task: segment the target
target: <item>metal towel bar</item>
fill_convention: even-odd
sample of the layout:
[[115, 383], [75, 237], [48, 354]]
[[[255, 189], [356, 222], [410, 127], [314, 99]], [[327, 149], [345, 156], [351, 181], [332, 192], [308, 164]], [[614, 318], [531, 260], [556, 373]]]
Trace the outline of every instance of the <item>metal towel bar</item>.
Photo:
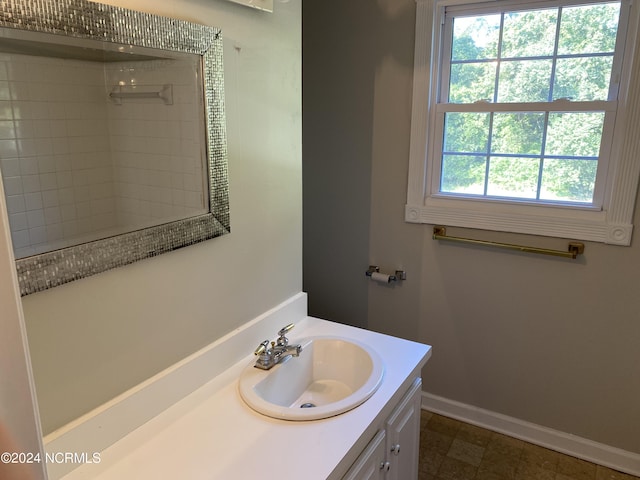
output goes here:
[[446, 228], [442, 226], [435, 226], [433, 229], [433, 240], [443, 240], [478, 245], [502, 248], [524, 252], [555, 256], [574, 259], [579, 255], [584, 253], [584, 244], [580, 242], [569, 242], [567, 251], [548, 249], [535, 247], [481, 240], [460, 237], [446, 236]]
[[116, 85], [108, 95], [114, 104], [121, 105], [123, 99], [160, 99], [167, 105], [173, 105], [173, 84], [166, 84], [157, 86], [145, 85], [136, 86], [134, 85]]

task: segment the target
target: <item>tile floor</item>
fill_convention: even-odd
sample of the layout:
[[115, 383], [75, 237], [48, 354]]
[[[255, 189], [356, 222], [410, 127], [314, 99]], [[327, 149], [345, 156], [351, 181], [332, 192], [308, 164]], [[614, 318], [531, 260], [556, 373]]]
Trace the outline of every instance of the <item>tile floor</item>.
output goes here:
[[419, 480], [640, 480], [640, 478], [626, 474], [582, 460], [565, 455], [507, 436], [423, 410], [421, 417], [420, 462]]

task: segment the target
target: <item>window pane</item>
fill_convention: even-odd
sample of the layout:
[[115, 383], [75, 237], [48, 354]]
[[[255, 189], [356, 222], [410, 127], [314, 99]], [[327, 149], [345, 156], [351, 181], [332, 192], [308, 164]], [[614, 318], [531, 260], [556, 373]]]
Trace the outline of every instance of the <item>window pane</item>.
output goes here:
[[495, 113], [494, 116], [491, 140], [491, 152], [495, 153], [514, 154], [525, 154], [540, 155], [542, 151], [542, 143], [545, 117], [544, 113], [538, 112], [530, 113]]
[[470, 17], [458, 17], [453, 19], [452, 61], [465, 60], [495, 59], [497, 56], [500, 25], [500, 14]]
[[539, 159], [527, 158], [509, 158], [491, 157], [490, 161], [487, 194], [492, 196], [496, 196], [531, 199], [535, 199], [537, 195], [537, 189], [539, 170]]
[[599, 153], [604, 119], [604, 112], [574, 112], [570, 113], [550, 113], [545, 152], [545, 156], [565, 156], [588, 157], [597, 157]]
[[[483, 15], [463, 16], [453, 18], [450, 58], [443, 58], [448, 76], [443, 87], [449, 103], [456, 103], [455, 110], [463, 110], [465, 105], [485, 100], [492, 104], [469, 106], [474, 112], [449, 112], [444, 114], [444, 128], [441, 158], [440, 192], [447, 193], [513, 199], [592, 203], [605, 116], [604, 112], [584, 111], [585, 105], [575, 106], [576, 111], [549, 111], [566, 105], [558, 103], [548, 109], [536, 105], [567, 97], [574, 102], [608, 101], [621, 1], [598, 0], [599, 4], [593, 4], [523, 10]], [[508, 111], [493, 102], [516, 104], [519, 112]]]
[[442, 164], [441, 187], [440, 192], [484, 195], [484, 182], [486, 167], [486, 157], [482, 156], [462, 155], [443, 155]]
[[583, 6], [569, 7], [562, 9], [558, 51], [559, 55], [572, 54], [580, 54], [614, 52], [615, 47], [620, 7], [620, 2], [609, 3]]
[[473, 153], [483, 153], [487, 151], [489, 128], [490, 114], [486, 113], [447, 113], [445, 116], [445, 123], [444, 144], [443, 151], [448, 152]]
[[546, 159], [544, 163], [540, 198], [544, 200], [579, 202], [592, 202], [597, 168], [597, 161], [593, 160], [580, 160]]
[[498, 88], [498, 102], [545, 102], [549, 100], [549, 94], [552, 65], [552, 60], [527, 60], [523, 61], [506, 61], [501, 63]]
[[612, 55], [601, 57], [583, 57], [558, 59], [553, 93], [553, 99], [568, 98], [575, 101], [607, 100], [613, 59]]
[[503, 34], [501, 58], [511, 58], [549, 56], [553, 55], [555, 42], [557, 23], [557, 9], [549, 9], [521, 12], [505, 12]]
[[493, 101], [494, 97], [495, 81], [495, 74], [496, 66], [495, 62], [486, 62], [482, 63], [473, 63], [451, 64], [451, 76], [449, 90], [449, 103], [472, 103], [479, 100], [484, 100]]

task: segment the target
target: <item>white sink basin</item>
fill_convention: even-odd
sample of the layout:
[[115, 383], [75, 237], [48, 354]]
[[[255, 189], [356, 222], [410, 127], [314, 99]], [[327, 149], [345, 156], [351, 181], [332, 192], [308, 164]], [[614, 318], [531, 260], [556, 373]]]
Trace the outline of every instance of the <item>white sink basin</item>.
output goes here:
[[239, 393], [248, 406], [262, 414], [279, 419], [305, 421], [326, 418], [343, 413], [360, 405], [372, 396], [382, 382], [384, 367], [379, 355], [369, 347], [354, 340], [338, 337], [311, 337], [300, 341], [291, 341], [291, 344], [302, 344], [302, 350], [299, 357], [291, 357], [267, 371], [253, 367], [253, 363], [244, 369], [239, 380]]

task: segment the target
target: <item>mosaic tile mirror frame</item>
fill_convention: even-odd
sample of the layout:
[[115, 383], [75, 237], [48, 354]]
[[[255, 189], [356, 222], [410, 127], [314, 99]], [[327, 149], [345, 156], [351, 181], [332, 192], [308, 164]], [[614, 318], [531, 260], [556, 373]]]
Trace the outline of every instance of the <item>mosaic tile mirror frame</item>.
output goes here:
[[99, 43], [114, 51], [114, 43], [128, 48], [151, 49], [199, 55], [204, 102], [203, 115], [203, 151], [206, 156], [206, 168], [203, 177], [208, 177], [208, 205], [202, 214], [149, 227], [16, 260], [17, 272], [22, 296], [37, 292], [219, 236], [230, 232], [227, 157], [223, 81], [222, 42], [220, 29], [82, 0], [11, 0], [0, 3], [0, 44], [17, 32], [31, 32], [40, 43], [46, 43], [50, 35], [62, 36], [81, 47], [87, 42]]

